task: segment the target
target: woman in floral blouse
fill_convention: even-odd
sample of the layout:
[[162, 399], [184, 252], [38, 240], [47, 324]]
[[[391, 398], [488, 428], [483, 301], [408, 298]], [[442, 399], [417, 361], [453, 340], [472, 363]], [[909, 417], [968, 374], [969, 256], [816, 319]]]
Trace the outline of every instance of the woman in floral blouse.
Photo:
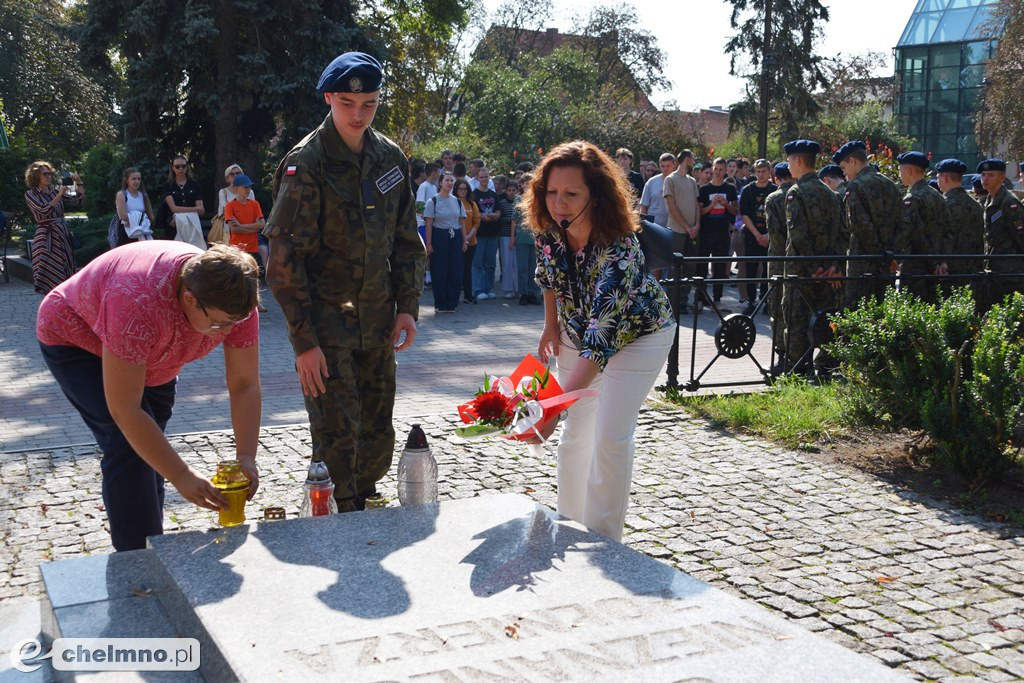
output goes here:
[[53, 166], [48, 161], [35, 161], [28, 166], [25, 172], [25, 182], [28, 189], [25, 193], [26, 202], [36, 224], [35, 234], [32, 241], [32, 268], [35, 291], [45, 294], [75, 274], [75, 265], [71, 234], [64, 220], [65, 208], [80, 207], [84, 199], [84, 188], [77, 174], [71, 175], [76, 191], [74, 197], [68, 197], [71, 186], [62, 184]]
[[[574, 141], [555, 148], [544, 158], [524, 196], [522, 213], [537, 237], [537, 281], [544, 292], [545, 322], [538, 349], [541, 361], [556, 357], [558, 379], [565, 392], [592, 387], [600, 392], [596, 397], [581, 399], [568, 410], [558, 450], [558, 512], [616, 540], [621, 539], [631, 480], [635, 430], [638, 412], [666, 361], [676, 328], [667, 297], [656, 279], [647, 271], [636, 233], [639, 225], [630, 184], [615, 162], [595, 146], [585, 141]], [[555, 429], [552, 422], [545, 437]]]

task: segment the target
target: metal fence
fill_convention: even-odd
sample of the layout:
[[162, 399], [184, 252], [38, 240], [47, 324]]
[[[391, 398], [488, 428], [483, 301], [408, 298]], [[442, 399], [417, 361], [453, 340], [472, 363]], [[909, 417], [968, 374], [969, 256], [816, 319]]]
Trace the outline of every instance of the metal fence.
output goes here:
[[[667, 364], [667, 386], [692, 391], [715, 388], [769, 385], [779, 377], [792, 372], [807, 372], [816, 351], [835, 337], [828, 316], [857, 303], [845, 300], [838, 294], [858, 282], [903, 289], [921, 281], [944, 287], [971, 285], [981, 306], [993, 299], [992, 292], [1005, 292], [1015, 279], [1024, 283], [1024, 254], [948, 254], [902, 255], [892, 254], [853, 256], [842, 255], [797, 257], [779, 256], [755, 256], [685, 257], [677, 253], [667, 275], [659, 280], [667, 293], [679, 324]], [[917, 261], [953, 263], [967, 261], [985, 262], [997, 259], [1004, 264], [1013, 262], [1013, 272], [994, 272], [989, 270], [941, 275], [918, 273], [901, 274], [886, 272], [863, 275], [827, 277], [788, 275], [716, 278], [679, 275], [695, 266], [699, 272], [706, 273], [709, 266], [718, 263], [741, 264], [762, 264], [771, 263], [785, 266], [803, 263], [819, 264], [836, 263], [845, 271], [846, 264], [857, 261], [888, 264], [898, 261], [906, 264]], [[754, 310], [751, 314], [726, 312], [708, 293], [716, 285], [767, 285], [767, 290], [753, 302]], [[802, 307], [804, 316], [808, 320], [806, 349], [799, 358], [785, 358], [776, 347], [790, 348], [788, 320]], [[816, 309], [807, 298], [805, 284], [833, 284], [836, 304]], [[714, 371], [723, 366], [724, 361], [749, 360], [749, 374], [738, 375], [735, 366], [717, 376]], [[683, 313], [682, 290], [687, 287], [703, 305], [703, 313], [695, 306]], [[773, 297], [783, 298], [788, 295], [789, 306], [775, 305], [777, 320], [768, 315]], [[702, 334], [713, 338], [713, 354], [707, 353], [708, 344], [698, 344]], [[680, 382], [681, 361], [688, 370], [684, 380]], [[770, 322], [766, 329], [757, 321]]]

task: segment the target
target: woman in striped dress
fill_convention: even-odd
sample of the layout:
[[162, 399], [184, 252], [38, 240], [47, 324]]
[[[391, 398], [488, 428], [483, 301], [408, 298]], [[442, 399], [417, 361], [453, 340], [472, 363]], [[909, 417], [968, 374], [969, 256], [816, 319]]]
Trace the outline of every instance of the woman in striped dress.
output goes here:
[[67, 197], [70, 186], [54, 183], [56, 172], [51, 164], [45, 161], [35, 161], [25, 170], [25, 181], [28, 189], [25, 194], [26, 202], [36, 224], [35, 236], [32, 241], [32, 266], [34, 286], [37, 292], [45, 294], [73, 275], [75, 271], [74, 257], [70, 233], [64, 220], [65, 208], [80, 207], [84, 199], [84, 188], [78, 175], [72, 174], [77, 196], [71, 198]]

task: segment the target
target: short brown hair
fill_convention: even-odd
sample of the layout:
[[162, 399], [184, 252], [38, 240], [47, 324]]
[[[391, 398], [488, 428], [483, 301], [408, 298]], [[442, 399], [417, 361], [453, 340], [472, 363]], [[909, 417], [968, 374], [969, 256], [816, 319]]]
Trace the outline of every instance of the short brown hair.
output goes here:
[[258, 266], [254, 258], [234, 247], [216, 243], [206, 251], [188, 260], [181, 270], [181, 282], [205, 307], [217, 309], [234, 318], [240, 318], [251, 313], [259, 302]]
[[[37, 189], [40, 185], [41, 176], [44, 170], [49, 170], [52, 174], [56, 174], [54, 167], [48, 161], [38, 160], [33, 162], [26, 168], [24, 176], [26, 186], [31, 189]], [[51, 187], [53, 181], [51, 176]]]
[[[718, 157], [713, 160], [712, 165], [718, 165], [720, 164], [727, 165], [727, 160], [723, 157]], [[730, 161], [734, 161], [736, 160], [732, 160]]]
[[578, 140], [559, 145], [548, 153], [541, 162], [522, 197], [522, 213], [530, 229], [536, 233], [555, 233], [558, 229], [546, 207], [547, 183], [551, 169], [557, 167], [578, 167], [582, 169], [584, 180], [591, 195], [592, 229], [591, 238], [596, 244], [606, 245], [619, 238], [636, 232], [639, 226], [639, 218], [634, 208], [632, 188], [624, 174], [610, 157], [590, 142]]
[[673, 154], [667, 152], [660, 155], [659, 159], [659, 163], [665, 161], [669, 161], [676, 162], [677, 160]]
[[623, 156], [627, 157], [631, 160], [633, 160], [634, 156], [632, 152], [627, 148], [618, 148], [615, 153], [615, 157], [616, 159]]

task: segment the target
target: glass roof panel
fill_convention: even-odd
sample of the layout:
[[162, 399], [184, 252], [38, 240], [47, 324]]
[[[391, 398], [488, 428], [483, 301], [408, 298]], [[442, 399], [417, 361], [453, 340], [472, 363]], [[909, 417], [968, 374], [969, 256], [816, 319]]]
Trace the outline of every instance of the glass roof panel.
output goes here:
[[949, 6], [949, 9], [956, 9], [968, 7], [975, 7], [981, 4], [982, 0], [952, 0]]
[[992, 31], [992, 27], [988, 25], [992, 16], [994, 8], [982, 6], [978, 9], [975, 17], [971, 25], [965, 34], [964, 39], [967, 40], [981, 38], [991, 37]]
[[974, 7], [965, 9], [947, 10], [944, 15], [931, 39], [932, 43], [949, 42], [958, 42], [964, 39], [968, 28], [974, 18], [977, 11]]

